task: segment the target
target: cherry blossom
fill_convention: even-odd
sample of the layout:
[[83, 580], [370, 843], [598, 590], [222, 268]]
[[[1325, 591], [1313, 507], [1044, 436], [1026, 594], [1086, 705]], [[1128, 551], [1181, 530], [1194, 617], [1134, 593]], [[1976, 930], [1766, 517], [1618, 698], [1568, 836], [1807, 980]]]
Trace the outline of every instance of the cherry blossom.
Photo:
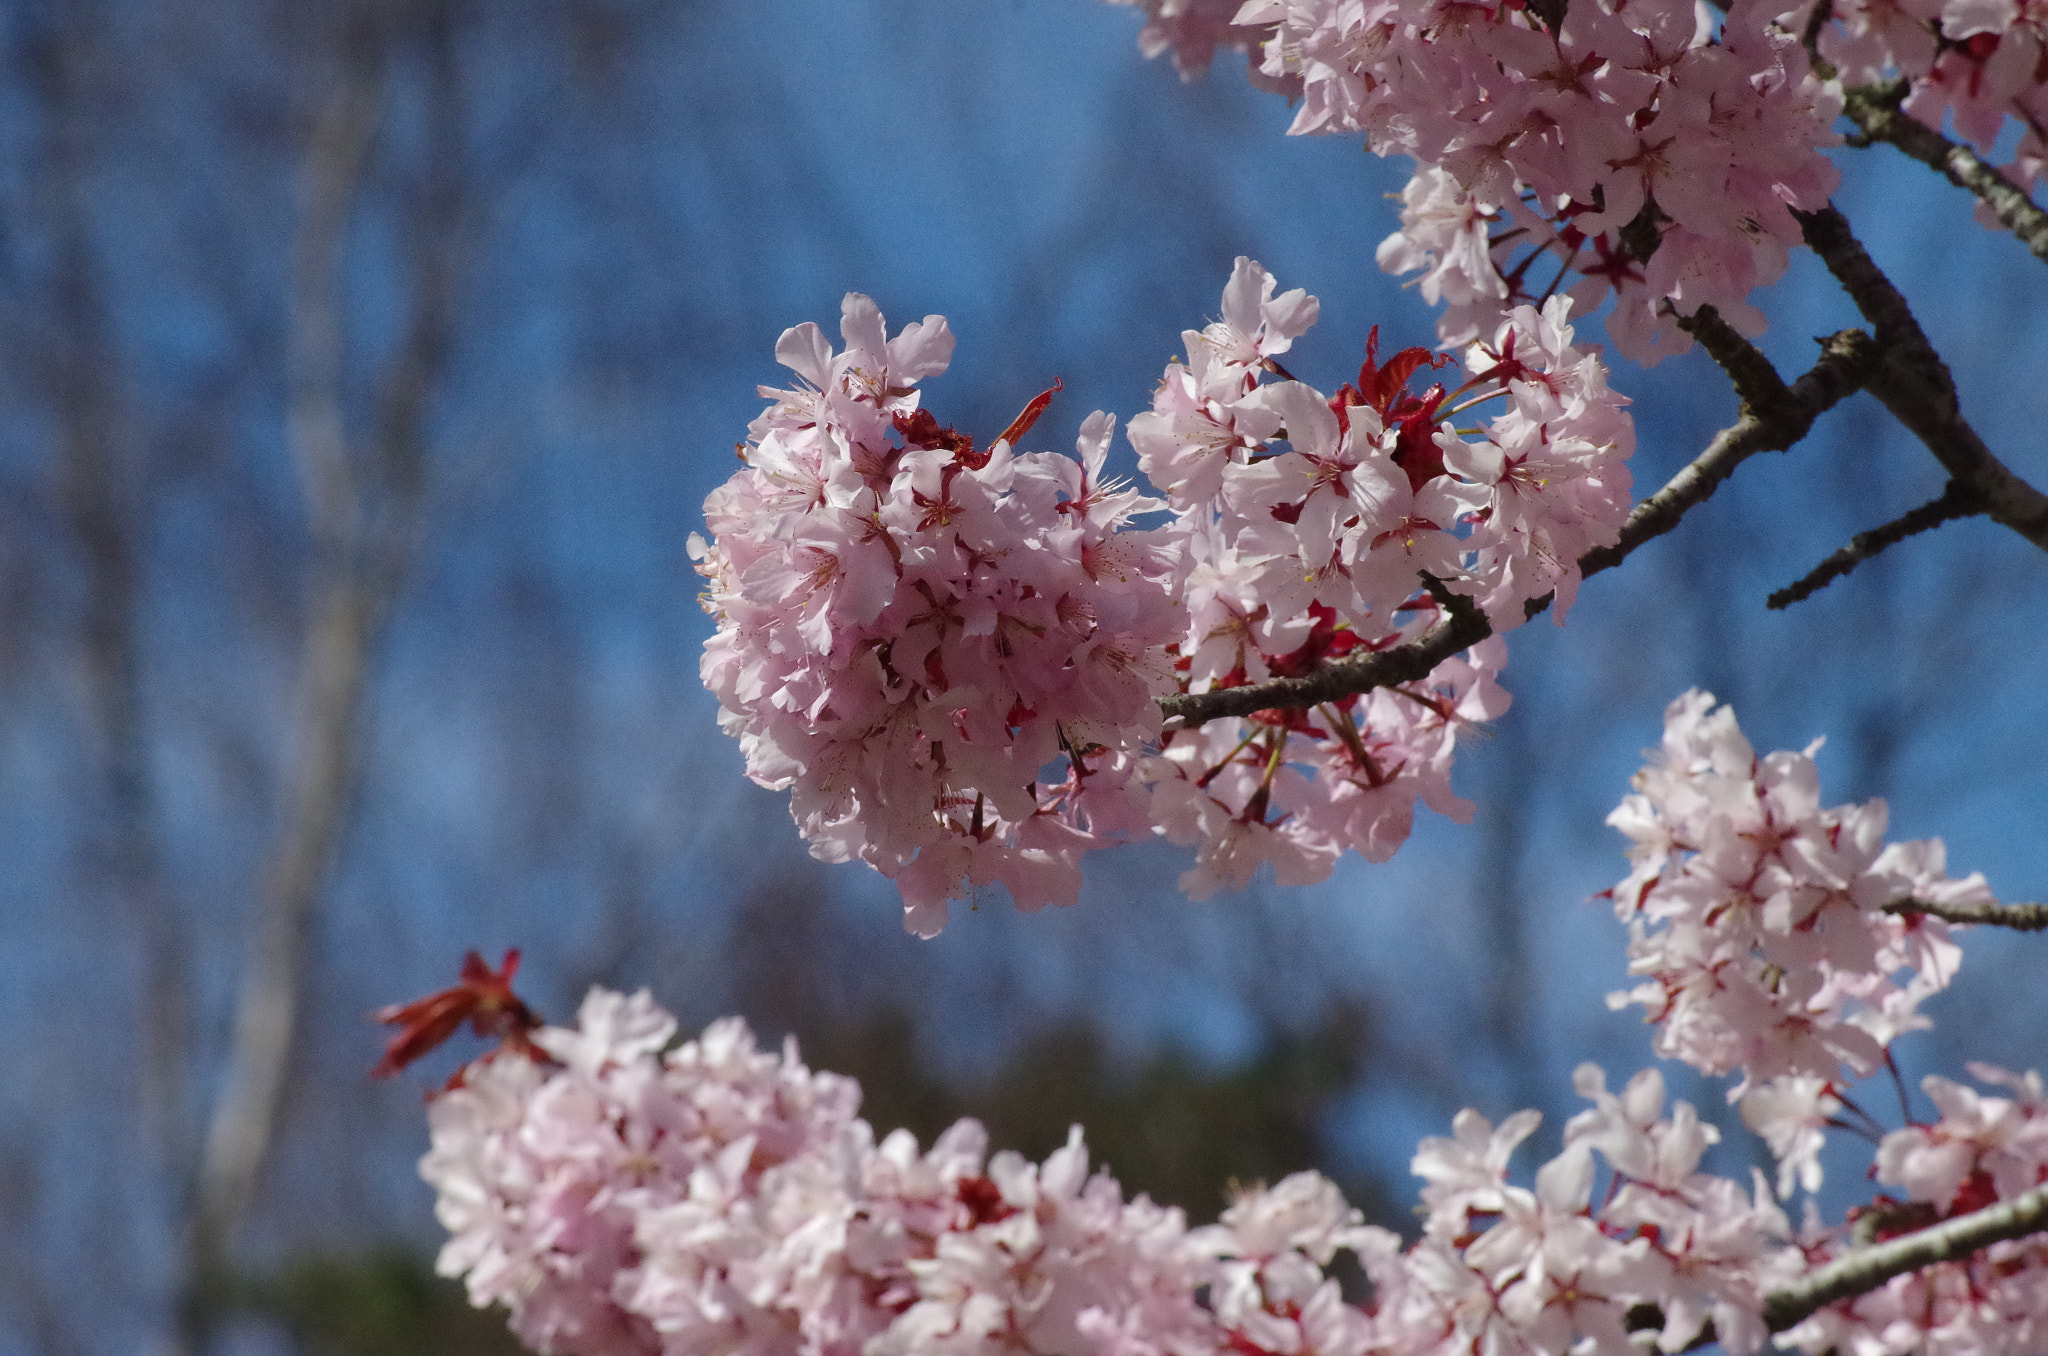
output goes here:
[[1129, 801], [1138, 750], [1158, 726], [1155, 698], [1172, 684], [1164, 647], [1180, 633], [1173, 600], [1177, 555], [1163, 535], [1128, 526], [1151, 502], [1103, 478], [1114, 419], [1098, 413], [1082, 425], [1076, 458], [1014, 450], [1049, 397], [1042, 397], [985, 451], [925, 411], [916, 383], [945, 369], [953, 345], [943, 318], [930, 317], [890, 340], [872, 301], [849, 293], [838, 353], [811, 324], [784, 333], [776, 354], [802, 381], [794, 390], [762, 389], [773, 404], [751, 427], [742, 469], [705, 503], [711, 540], [692, 539], [717, 629], [701, 667], [756, 782], [790, 790], [792, 813], [820, 859], [866, 861], [899, 883], [909, 928], [927, 936], [943, 927], [948, 899], [1000, 882], [1025, 909], [1076, 899], [1081, 854], [1118, 838], [1138, 816]]
[[[1236, 14], [1245, 42], [1257, 43], [1259, 74], [1300, 99], [1291, 132], [1363, 134], [1375, 153], [1410, 156], [1417, 173], [1404, 198], [1403, 231], [1380, 246], [1384, 267], [1425, 270], [1426, 296], [1449, 301], [1440, 336], [1451, 346], [1482, 337], [1513, 305], [1546, 301], [1569, 273], [1581, 279], [1571, 290], [1583, 315], [1613, 296], [1608, 332], [1625, 354], [1647, 364], [1690, 344], [1674, 321], [1710, 304], [1746, 334], [1764, 325], [1747, 295], [1779, 277], [1802, 234], [1792, 210], [1822, 208], [1839, 177], [1825, 155], [1841, 96], [1812, 72], [1793, 25], [1769, 6], [1738, 3], [1715, 23], [1683, 0], [1634, 0], [1613, 6], [1436, 3], [1403, 7], [1360, 0], [1248, 0]], [[1224, 40], [1208, 31], [1202, 41], [1171, 44], [1184, 73]], [[1156, 34], [1145, 43], [1148, 54], [1169, 44]]]
[[[1799, 1141], [1781, 1106], [1797, 1086], [1812, 1104], [1846, 1068], [1858, 1077], [1876, 1070], [1897, 1034], [1927, 1025], [1917, 1006], [1952, 980], [1959, 953], [1943, 921], [1923, 914], [1904, 917], [1881, 910], [1909, 898], [1932, 903], [1988, 902], [1992, 897], [1980, 874], [1950, 880], [1939, 841], [1886, 845], [1884, 802], [1823, 809], [1814, 755], [1820, 746], [1756, 757], [1728, 709], [1696, 690], [1670, 704], [1663, 741], [1609, 821], [1631, 839], [1632, 872], [1608, 894], [1630, 932], [1630, 971], [1644, 982], [1610, 1004], [1640, 1003], [1657, 1027], [1656, 1050], [1713, 1074], [1742, 1073], [1731, 1101], [1781, 1078], [1818, 1078], [1822, 1086], [1778, 1083], [1754, 1112], [1788, 1153]], [[1817, 1164], [1801, 1146], [1798, 1171], [1804, 1181], [1817, 1177]]]
[[[1858, 1248], [2013, 1199], [2048, 1181], [2048, 1098], [2039, 1075], [1971, 1064], [1979, 1089], [1935, 1076], [1922, 1083], [1936, 1116], [1881, 1135], [1871, 1173], [1898, 1190], [1827, 1226], [1812, 1205], [1795, 1232], [1778, 1197], [1818, 1187], [1820, 1144], [1842, 1121], [1856, 1068], [1739, 1075], [1743, 1114], [1781, 1161], [1777, 1194], [1756, 1168], [1746, 1182], [1702, 1170], [1721, 1134], [1647, 1068], [1614, 1092], [1598, 1065], [1581, 1065], [1572, 1081], [1589, 1106], [1566, 1123], [1560, 1151], [1522, 1184], [1511, 1163], [1541, 1118], [1522, 1110], [1495, 1124], [1469, 1107], [1416, 1150], [1423, 1232], [1411, 1245], [1365, 1221], [1330, 1182], [1309, 1171], [1241, 1191], [1216, 1224], [1198, 1229], [1092, 1166], [1079, 1126], [1042, 1164], [989, 1148], [980, 1125], [962, 1120], [924, 1151], [906, 1131], [880, 1137], [858, 1115], [858, 1085], [803, 1066], [793, 1043], [768, 1053], [737, 1018], [676, 1045], [676, 1022], [647, 997], [592, 990], [572, 1028], [534, 1028], [530, 1009], [473, 956], [464, 973], [519, 1019], [482, 1028], [502, 1041], [430, 1102], [431, 1149], [420, 1166], [451, 1236], [438, 1262], [480, 1304], [503, 1304], [520, 1339], [551, 1354], [1005, 1356], [1021, 1348], [1058, 1356], [1416, 1356], [1449, 1350], [1562, 1353], [1684, 1352], [1707, 1338], [1745, 1356], [1770, 1336], [1767, 1301]], [[1755, 757], [1726, 709], [1693, 692], [1671, 704], [1665, 739], [1615, 819], [1631, 832], [1634, 872], [1615, 895], [1638, 952], [1650, 928], [1711, 897], [1706, 932], [1736, 915], [1751, 951], [1762, 952], [1785, 923], [1823, 938], [1804, 963], [1864, 1003], [1906, 962], [1946, 978], [1955, 960], [1946, 934], [1905, 937], [1924, 924], [1867, 907], [1905, 885], [1922, 904], [1982, 897], [1981, 882], [1943, 878], [1938, 843], [1881, 846], [1882, 814], [1868, 806], [1820, 810], [1811, 750]], [[1807, 1351], [2024, 1353], [2048, 1330], [2048, 1244], [2033, 1237], [1899, 1276], [1813, 1313], [1780, 1336]], [[1349, 1251], [1374, 1283], [1369, 1304], [1348, 1302], [1331, 1269]], [[1863, 1029], [1895, 1033], [1913, 1023], [1885, 1010]], [[454, 1032], [442, 1021], [414, 1054]]]
[[[1041, 397], [985, 452], [924, 410], [916, 383], [943, 370], [952, 342], [943, 318], [930, 317], [891, 340], [871, 301], [848, 296], [838, 353], [812, 325], [786, 332], [777, 355], [802, 378], [752, 424], [741, 470], [705, 503], [711, 539], [693, 541], [717, 627], [701, 668], [756, 782], [790, 791], [793, 817], [821, 860], [869, 862], [900, 886], [910, 929], [929, 936], [944, 924], [948, 900], [999, 883], [1026, 909], [1077, 898], [1085, 852], [1150, 833], [1197, 848], [1183, 885], [1195, 896], [1245, 885], [1262, 865], [1287, 885], [1322, 880], [1346, 850], [1383, 862], [1408, 838], [1417, 802], [1462, 821], [1472, 810], [1449, 786], [1457, 734], [1501, 715], [1503, 646], [1491, 639], [1416, 683], [1270, 717], [1162, 731], [1156, 699], [1305, 673], [1323, 662], [1416, 639], [1461, 597], [1504, 633], [1540, 598], [1567, 615], [1585, 550], [1613, 541], [1628, 508], [1633, 427], [1595, 351], [1576, 345], [1566, 298], [1511, 313], [1465, 355], [1465, 382], [1408, 388], [1449, 361], [1412, 346], [1381, 361], [1375, 330], [1356, 378], [1332, 396], [1287, 376], [1279, 362], [1318, 318], [1317, 299], [1239, 257], [1213, 323], [1184, 333], [1188, 361], [1173, 363], [1128, 436], [1161, 501], [1104, 480], [1114, 420], [1100, 413], [1083, 423], [1076, 458], [1013, 451], [1052, 394]], [[1140, 526], [1142, 514], [1171, 511], [1165, 526]]]
[[[1449, 361], [1413, 347], [1381, 360], [1375, 330], [1356, 381], [1331, 396], [1287, 376], [1274, 357], [1289, 350], [1316, 315], [1314, 299], [1277, 288], [1261, 265], [1239, 258], [1217, 324], [1185, 335], [1191, 361], [1168, 366], [1150, 411], [1131, 420], [1130, 437], [1142, 467], [1178, 511], [1188, 570], [1182, 596], [1190, 623], [1177, 660], [1183, 689], [1197, 693], [1307, 673], [1326, 662], [1411, 641], [1442, 617], [1442, 590], [1474, 601], [1499, 633], [1521, 625], [1531, 600], [1552, 596], [1561, 623], [1576, 591], [1578, 556], [1614, 537], [1628, 509], [1633, 428], [1595, 353], [1575, 346], [1566, 299], [1514, 312], [1465, 356], [1466, 382], [1412, 393], [1411, 383]], [[1347, 849], [1382, 862], [1408, 838], [1416, 802], [1463, 822], [1472, 810], [1449, 786], [1457, 734], [1502, 715], [1508, 700], [1496, 681], [1505, 653], [1497, 638], [1443, 664], [1422, 683], [1298, 710], [1166, 732], [1144, 767], [1159, 833], [1198, 852], [1181, 885], [1195, 897], [1245, 885], [1262, 865], [1283, 885], [1321, 881]], [[1457, 428], [1454, 417], [1499, 399], [1506, 405], [1482, 427]]]
[[[1933, 1123], [1908, 1125], [1885, 1136], [1877, 1148], [1873, 1172], [1879, 1182], [1904, 1189], [1904, 1200], [1883, 1196], [1857, 1213], [1849, 1228], [1822, 1235], [1808, 1249], [1816, 1261], [1830, 1260], [1863, 1243], [1888, 1239], [2010, 1199], [2048, 1180], [2048, 1108], [2038, 1073], [2017, 1074], [1975, 1062], [1968, 1069], [1978, 1082], [2011, 1090], [2011, 1096], [1989, 1096], [1949, 1079], [1930, 1075], [1921, 1085], [1939, 1114]], [[1880, 1288], [1831, 1306], [1783, 1335], [1804, 1351], [2025, 1353], [2038, 1350], [2048, 1331], [2048, 1247], [2037, 1237], [1995, 1244], [1963, 1261], [1939, 1263], [1895, 1278]]]

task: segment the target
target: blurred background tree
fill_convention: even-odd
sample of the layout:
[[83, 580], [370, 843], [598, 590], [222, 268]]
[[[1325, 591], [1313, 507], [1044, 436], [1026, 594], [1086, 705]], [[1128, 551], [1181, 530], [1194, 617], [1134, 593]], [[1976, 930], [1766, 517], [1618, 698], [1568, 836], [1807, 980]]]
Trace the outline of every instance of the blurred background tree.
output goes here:
[[[1953, 862], [2024, 898], [2044, 879], [2044, 569], [2037, 552], [1985, 522], [1918, 539], [1785, 615], [1760, 601], [1858, 531], [1934, 494], [1940, 472], [1859, 397], [1790, 456], [1751, 466], [1685, 530], [1588, 587], [1564, 632], [1539, 623], [1512, 637], [1513, 713], [1462, 755], [1456, 784], [1481, 807], [1469, 829], [1431, 820], [1391, 866], [1349, 862], [1326, 887], [1185, 904], [1173, 850], [1133, 847], [1094, 866], [1082, 906], [1028, 919], [991, 896], [926, 945], [903, 936], [886, 883], [805, 859], [781, 798], [745, 784], [694, 672], [706, 632], [683, 543], [753, 413], [778, 331], [866, 290], [897, 323], [943, 311], [962, 338], [958, 363], [931, 396], [947, 422], [992, 432], [1056, 374], [1067, 390], [1037, 432], [1056, 449], [1094, 406], [1132, 414], [1243, 252], [1325, 300], [1297, 371], [1334, 388], [1376, 322], [1398, 343], [1427, 341], [1432, 315], [1369, 262], [1404, 173], [1343, 142], [1283, 140], [1287, 111], [1227, 70], [1190, 86], [1133, 52], [1134, 15], [1091, 0], [759, 0], [746, 8], [644, 0], [347, 0], [311, 8], [235, 0], [15, 0], [0, 15], [0, 767], [0, 1012], [12, 1039], [0, 1100], [0, 1352], [504, 1350], [496, 1325], [425, 1274], [437, 1238], [413, 1166], [425, 1079], [369, 1085], [378, 1039], [361, 1014], [445, 984], [463, 948], [520, 945], [541, 1006], [565, 1018], [587, 984], [646, 985], [688, 1021], [733, 1010], [862, 1082], [881, 1128], [982, 1116], [998, 1142], [1042, 1155], [1077, 1121], [1124, 1182], [1213, 1217], [1228, 1185], [1320, 1165], [1383, 1223], [1404, 1224], [1407, 1157], [1459, 1107], [1544, 1106], [1555, 1135], [1573, 1062], [1643, 1063], [1642, 1029], [1597, 1001], [1622, 981], [1619, 937], [1589, 895], [1621, 874], [1617, 839], [1601, 826], [1671, 696], [1697, 683], [1732, 701], [1762, 748], [1836, 737], [1823, 761], [1831, 801], [1890, 794], [1897, 836], [1945, 835]], [[2048, 319], [2024, 253], [1916, 167], [1848, 153], [1843, 204], [1917, 301], [1986, 437], [2039, 481]], [[2025, 942], [1981, 938], [1923, 1063], [2040, 1063], [2038, 987], [1999, 984]], [[1638, 484], [1658, 484], [1734, 413], [1720, 376], [1700, 354], [1615, 379], [1639, 401]], [[1807, 259], [1769, 301], [1772, 355], [1792, 366], [1848, 313]]]

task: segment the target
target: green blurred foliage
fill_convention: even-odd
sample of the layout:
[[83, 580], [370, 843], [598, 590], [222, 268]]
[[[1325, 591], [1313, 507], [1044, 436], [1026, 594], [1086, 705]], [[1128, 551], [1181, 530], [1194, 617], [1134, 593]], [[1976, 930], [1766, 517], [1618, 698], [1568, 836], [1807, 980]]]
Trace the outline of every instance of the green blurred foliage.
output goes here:
[[517, 1356], [525, 1350], [509, 1335], [502, 1310], [472, 1308], [460, 1282], [436, 1276], [428, 1259], [403, 1248], [380, 1248], [354, 1255], [317, 1255], [300, 1258], [272, 1275], [248, 1279], [237, 1285], [234, 1307], [247, 1316], [276, 1325], [308, 1356]]
[[[1053, 1027], [1022, 1046], [995, 1076], [958, 1086], [936, 1079], [921, 1063], [910, 1016], [887, 1008], [868, 1021], [797, 1031], [807, 1063], [858, 1076], [864, 1089], [863, 1113], [880, 1135], [898, 1126], [910, 1128], [925, 1145], [955, 1119], [972, 1115], [988, 1128], [992, 1149], [1012, 1148], [1037, 1161], [1065, 1142], [1071, 1125], [1084, 1127], [1093, 1165], [1110, 1168], [1126, 1190], [1184, 1208], [1195, 1223], [1211, 1221], [1227, 1203], [1231, 1184], [1271, 1183], [1307, 1167], [1336, 1172], [1321, 1127], [1335, 1099], [1353, 1085], [1360, 1072], [1368, 1024], [1358, 1008], [1337, 1004], [1305, 1032], [1270, 1032], [1258, 1056], [1238, 1066], [1211, 1069], [1176, 1048], [1162, 1049], [1139, 1061], [1120, 1060], [1096, 1027], [1078, 1021]], [[1340, 1180], [1350, 1198], [1374, 1217], [1384, 1217], [1383, 1195], [1370, 1181]]]

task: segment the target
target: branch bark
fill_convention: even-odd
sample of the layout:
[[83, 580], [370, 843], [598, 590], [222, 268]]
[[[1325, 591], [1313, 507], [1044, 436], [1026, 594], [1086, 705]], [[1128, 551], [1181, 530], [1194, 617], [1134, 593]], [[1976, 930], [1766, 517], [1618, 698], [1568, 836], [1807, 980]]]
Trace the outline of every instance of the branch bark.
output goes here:
[[1927, 915], [1953, 923], [2000, 926], [2019, 931], [2048, 931], [2048, 904], [2036, 903], [1947, 904], [1908, 898], [1884, 906], [1883, 911], [1902, 916]]
[[1797, 213], [1809, 243], [1872, 325], [1881, 354], [1882, 378], [1870, 381], [1869, 389], [1903, 425], [1915, 434], [1955, 480], [1982, 502], [1985, 514], [2048, 552], [2048, 498], [2001, 463], [1961, 414], [1951, 374], [1926, 337], [1906, 301], [1857, 240], [1844, 216], [1831, 206], [1814, 213]]
[[1983, 161], [1971, 148], [1952, 141], [1938, 131], [1900, 111], [1911, 86], [1907, 80], [1899, 78], [1878, 85], [1851, 89], [1845, 92], [1844, 113], [1858, 126], [1861, 144], [1885, 142], [1934, 169], [1984, 202], [2002, 224], [2037, 257], [2048, 263], [2048, 212], [2035, 205], [2028, 195], [1999, 170]]
[[1814, 1272], [1802, 1282], [1767, 1296], [1764, 1306], [1764, 1319], [1771, 1332], [1783, 1332], [1831, 1303], [1873, 1291], [1894, 1277], [1940, 1262], [1957, 1261], [1994, 1243], [2015, 1239], [2048, 1229], [2048, 1186], [2042, 1186], [2005, 1202], [1852, 1253]]

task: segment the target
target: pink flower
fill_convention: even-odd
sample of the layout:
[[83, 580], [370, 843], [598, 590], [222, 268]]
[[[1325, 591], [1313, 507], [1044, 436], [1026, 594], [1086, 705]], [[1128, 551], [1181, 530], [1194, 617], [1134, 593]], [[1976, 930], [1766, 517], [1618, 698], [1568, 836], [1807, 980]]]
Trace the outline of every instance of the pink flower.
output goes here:
[[[752, 426], [745, 467], [706, 502], [711, 541], [692, 541], [719, 631], [707, 646], [702, 670], [757, 782], [791, 791], [792, 812], [815, 854], [832, 861], [862, 859], [899, 882], [910, 929], [929, 936], [944, 925], [948, 900], [989, 885], [1004, 885], [1021, 908], [1071, 902], [1079, 895], [1079, 857], [1132, 831], [1126, 786], [1139, 748], [1157, 728], [1156, 697], [1172, 685], [1165, 645], [1181, 631], [1173, 596], [1180, 564], [1170, 539], [1130, 522], [1156, 505], [1102, 476], [1113, 420], [1098, 413], [1082, 427], [1079, 460], [1012, 448], [1051, 395], [1047, 393], [987, 452], [922, 409], [916, 382], [945, 368], [952, 338], [938, 316], [890, 338], [872, 301], [848, 295], [836, 354], [813, 325], [786, 331], [776, 352], [803, 380], [795, 390], [763, 390], [774, 403]], [[1284, 345], [1285, 297], [1272, 325], [1248, 342]], [[1067, 771], [1043, 784], [1040, 772], [1057, 764]]]

